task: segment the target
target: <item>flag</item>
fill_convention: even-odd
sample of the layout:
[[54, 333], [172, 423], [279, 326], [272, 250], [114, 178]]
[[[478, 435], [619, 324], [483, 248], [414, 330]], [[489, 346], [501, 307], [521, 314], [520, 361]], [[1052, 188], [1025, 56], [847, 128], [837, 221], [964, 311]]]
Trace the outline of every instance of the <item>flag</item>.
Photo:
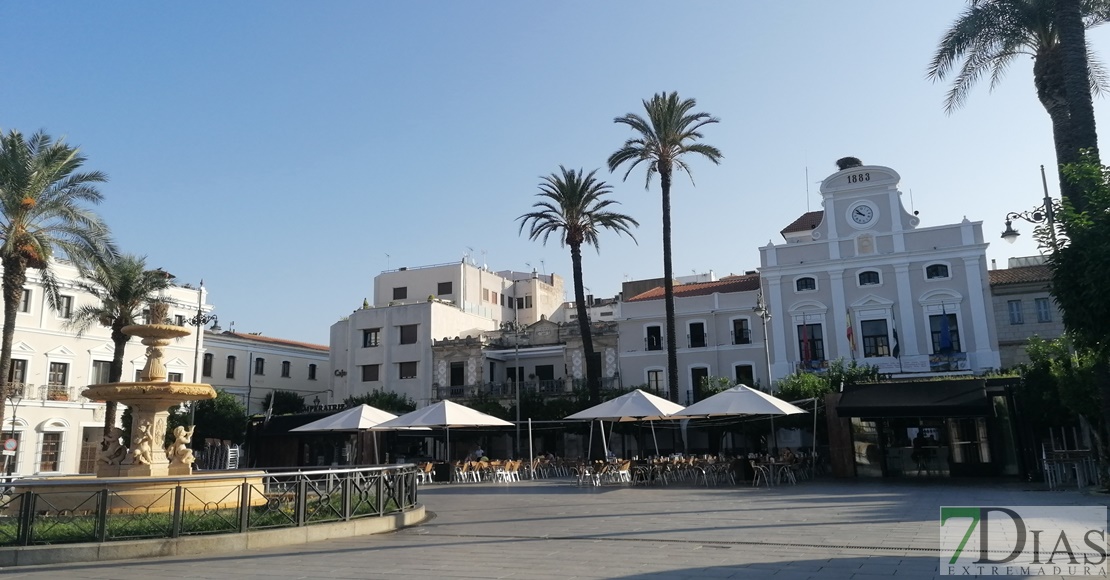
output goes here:
[[852, 356], [855, 357], [856, 345], [854, 335], [854, 331], [850, 311], [850, 309], [847, 313], [847, 323], [846, 334]]
[[939, 325], [939, 351], [942, 353], [947, 353], [952, 351], [951, 331], [947, 313], [944, 305], [942, 302], [942, 316]]
[[900, 354], [900, 345], [897, 331], [896, 326], [892, 318], [892, 326], [893, 338], [892, 353], [895, 358], [899, 358]]

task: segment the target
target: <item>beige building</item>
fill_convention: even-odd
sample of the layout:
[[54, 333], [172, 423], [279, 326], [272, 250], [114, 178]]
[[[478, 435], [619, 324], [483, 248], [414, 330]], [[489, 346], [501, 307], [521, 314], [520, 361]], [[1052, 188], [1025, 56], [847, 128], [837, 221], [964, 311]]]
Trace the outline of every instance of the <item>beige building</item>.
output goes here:
[[343, 402], [334, 397], [331, 388], [331, 366], [328, 346], [312, 344], [248, 333], [205, 331], [205, 347], [201, 367], [201, 381], [240, 397], [249, 414], [265, 412], [264, 401], [267, 395], [276, 390], [288, 391], [301, 395], [310, 407], [317, 399], [321, 405]]
[[1050, 293], [1052, 280], [1052, 272], [1041, 256], [1032, 257], [1010, 258], [1007, 269], [995, 269], [989, 271], [994, 316], [996, 321], [1002, 368], [1011, 368], [1030, 361], [1025, 348], [1030, 337], [1037, 336], [1051, 340], [1059, 337], [1065, 332], [1061, 313]]

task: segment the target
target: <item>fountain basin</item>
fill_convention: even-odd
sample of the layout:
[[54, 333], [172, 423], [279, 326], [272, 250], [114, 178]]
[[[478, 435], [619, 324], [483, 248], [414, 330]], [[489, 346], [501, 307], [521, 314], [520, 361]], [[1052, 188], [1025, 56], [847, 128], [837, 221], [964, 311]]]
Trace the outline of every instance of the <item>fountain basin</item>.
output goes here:
[[5, 506], [4, 512], [13, 515], [21, 513], [21, 503], [27, 495], [22, 492], [34, 491], [36, 496], [35, 512], [56, 515], [84, 515], [96, 513], [99, 493], [108, 488], [106, 513], [115, 514], [136, 513], [164, 513], [173, 511], [177, 488], [182, 487], [181, 499], [183, 511], [190, 511], [238, 508], [242, 499], [242, 486], [247, 483], [251, 488], [247, 502], [251, 506], [265, 505], [268, 500], [264, 493], [263, 471], [235, 472], [236, 478], [228, 478], [228, 472], [209, 472], [170, 478], [107, 479], [87, 476], [67, 476], [38, 479], [27, 477], [26, 482], [50, 482], [49, 486], [14, 486], [12, 492], [13, 500]]

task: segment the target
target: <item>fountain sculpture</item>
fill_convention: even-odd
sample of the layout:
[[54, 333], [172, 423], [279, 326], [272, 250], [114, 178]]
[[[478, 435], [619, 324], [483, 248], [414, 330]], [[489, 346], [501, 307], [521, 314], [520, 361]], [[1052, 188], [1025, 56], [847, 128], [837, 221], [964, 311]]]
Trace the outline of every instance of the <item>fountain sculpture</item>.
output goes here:
[[[143, 338], [142, 343], [147, 346], [147, 362], [141, 374], [142, 381], [90, 385], [83, 394], [89, 399], [114, 401], [128, 406], [132, 412], [132, 431], [131, 440], [125, 449], [119, 442], [122, 434], [117, 428], [106, 434], [99, 458], [96, 473], [98, 477], [171, 476], [192, 474], [193, 455], [188, 446], [192, 435], [192, 427], [175, 429], [175, 441], [162, 453], [170, 407], [186, 402], [216, 398], [216, 391], [208, 384], [169, 382], [163, 361], [164, 349], [172, 339], [190, 335], [189, 330], [179, 326], [164, 324], [128, 325], [121, 330], [126, 334]], [[167, 304], [156, 303], [151, 306], [151, 319], [163, 320], [167, 312]]]

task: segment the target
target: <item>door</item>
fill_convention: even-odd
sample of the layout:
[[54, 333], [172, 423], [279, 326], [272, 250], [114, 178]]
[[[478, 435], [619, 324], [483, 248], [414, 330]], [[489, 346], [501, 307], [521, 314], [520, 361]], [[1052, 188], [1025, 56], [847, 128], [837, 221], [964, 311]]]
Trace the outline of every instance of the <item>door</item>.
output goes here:
[[692, 390], [694, 394], [694, 400], [690, 402], [695, 402], [702, 399], [702, 390], [705, 382], [709, 375], [709, 369], [705, 367], [698, 367], [691, 369], [691, 378]]

